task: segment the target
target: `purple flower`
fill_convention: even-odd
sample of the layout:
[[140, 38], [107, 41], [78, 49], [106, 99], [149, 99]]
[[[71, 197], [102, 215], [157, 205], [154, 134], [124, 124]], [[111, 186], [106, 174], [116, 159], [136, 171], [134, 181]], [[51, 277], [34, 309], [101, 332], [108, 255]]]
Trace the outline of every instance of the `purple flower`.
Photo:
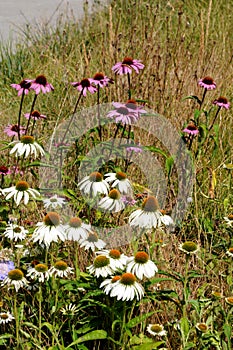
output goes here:
[[96, 86], [100, 86], [102, 88], [108, 86], [109, 83], [112, 84], [114, 83], [113, 79], [110, 78], [106, 76], [105, 77], [103, 73], [96, 73], [93, 78], [89, 79], [92, 84], [93, 82]]
[[41, 90], [42, 93], [47, 93], [54, 90], [54, 88], [49, 82], [48, 84], [46, 77], [44, 75], [40, 75], [36, 77], [36, 79], [31, 81], [31, 85], [30, 89], [34, 90], [36, 94], [39, 94]]
[[192, 123], [189, 123], [185, 129], [182, 131], [191, 135], [197, 135], [199, 132], [198, 128]]
[[144, 114], [148, 112], [141, 106], [136, 103], [136, 100], [132, 99], [131, 99], [126, 102], [127, 103], [114, 102], [112, 103], [115, 108], [125, 107], [130, 111], [135, 114], [137, 114], [140, 118], [140, 114]]
[[9, 168], [3, 165], [4, 166], [0, 166], [0, 174], [5, 176], [6, 175], [12, 174], [11, 173], [11, 172]]
[[230, 104], [226, 98], [222, 96], [221, 95], [218, 99], [214, 100], [213, 104], [214, 104], [220, 107], [227, 109], [229, 109], [230, 105]]
[[133, 109], [126, 106], [126, 104], [115, 102], [112, 103], [112, 104], [115, 108], [115, 109], [108, 112], [107, 117], [115, 120], [116, 123], [120, 123], [130, 125], [135, 123], [139, 120], [140, 116], [139, 112], [137, 110], [133, 110]]
[[[5, 127], [4, 132], [5, 133], [10, 137], [15, 136], [19, 135], [18, 134], [18, 124], [12, 124]], [[25, 128], [21, 126], [20, 127], [20, 133], [21, 135], [25, 133]]]
[[129, 152], [142, 153], [143, 150], [142, 149], [138, 144], [138, 146], [136, 145], [132, 145], [128, 147], [126, 147], [126, 151]]
[[121, 62], [116, 63], [112, 68], [113, 72], [120, 75], [127, 74], [131, 74], [133, 68], [136, 72], [137, 73], [139, 73], [139, 70], [143, 69], [144, 67], [140, 60], [136, 60], [129, 57], [125, 57], [123, 61]]
[[[41, 114], [36, 110], [34, 110], [31, 115], [31, 119], [37, 120], [40, 119], [44, 119], [48, 118], [46, 116]], [[29, 119], [30, 115], [30, 113], [28, 113], [24, 114], [24, 115], [26, 119]]]
[[216, 84], [213, 79], [214, 78], [212, 78], [208, 76], [207, 76], [202, 79], [200, 79], [198, 83], [199, 85], [200, 86], [208, 90], [212, 90], [216, 88]]
[[82, 95], [85, 96], [86, 96], [87, 91], [88, 91], [92, 94], [96, 92], [98, 90], [92, 84], [92, 79], [84, 78], [86, 79], [83, 79], [79, 82], [72, 82], [71, 85], [77, 88], [78, 91], [82, 92]]
[[4, 280], [7, 276], [8, 278], [8, 274], [11, 270], [15, 269], [14, 262], [9, 260], [10, 261], [6, 261], [2, 260], [0, 262], [0, 280]]
[[122, 202], [127, 206], [133, 206], [136, 202], [136, 200], [130, 196], [123, 195], [121, 198]]
[[18, 91], [18, 96], [22, 95], [24, 91], [24, 94], [28, 94], [30, 86], [31, 86], [31, 80], [25, 79], [23, 80], [18, 84], [11, 84], [10, 86], [14, 88]]

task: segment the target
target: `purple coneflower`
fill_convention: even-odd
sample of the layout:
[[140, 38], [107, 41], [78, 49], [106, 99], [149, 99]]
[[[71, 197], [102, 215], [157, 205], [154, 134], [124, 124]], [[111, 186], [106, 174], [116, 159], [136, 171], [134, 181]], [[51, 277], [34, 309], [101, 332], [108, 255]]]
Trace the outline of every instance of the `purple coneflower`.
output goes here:
[[202, 79], [200, 79], [198, 83], [199, 85], [200, 86], [208, 90], [214, 90], [216, 88], [216, 84], [213, 79], [214, 78], [212, 78], [208, 76], [207, 76]]
[[27, 119], [31, 118], [35, 120], [44, 119], [48, 118], [46, 116], [41, 114], [36, 110], [34, 110], [31, 114], [30, 116], [30, 113], [28, 113], [24, 114], [25, 118]]
[[197, 135], [199, 132], [198, 128], [193, 124], [195, 123], [189, 123], [185, 129], [182, 131], [191, 135]]
[[131, 74], [133, 68], [136, 72], [137, 73], [139, 73], [139, 70], [143, 69], [144, 67], [140, 60], [136, 60], [126, 56], [122, 62], [117, 62], [112, 68], [113, 72], [120, 75], [127, 74]]
[[102, 73], [96, 73], [93, 78], [89, 79], [91, 83], [93, 83], [97, 86], [98, 86], [102, 88], [108, 86], [109, 83], [112, 84], [114, 83], [113, 79], [110, 78], [106, 76]]
[[[11, 124], [6, 127], [5, 126], [4, 133], [5, 133], [10, 137], [16, 136], [18, 135], [18, 131], [19, 129], [18, 124]], [[21, 135], [25, 133], [25, 128], [21, 126], [20, 127], [20, 133]]]
[[92, 94], [96, 92], [98, 90], [92, 84], [92, 79], [85, 78], [78, 82], [72, 82], [71, 85], [77, 88], [78, 91], [82, 92], [82, 95], [85, 96], [86, 96], [87, 91], [88, 91]]
[[52, 84], [48, 83], [46, 78], [44, 75], [40, 75], [36, 77], [36, 79], [31, 81], [31, 85], [30, 89], [34, 90], [37, 96], [40, 92], [41, 91], [43, 93], [47, 93], [54, 90], [54, 86], [53, 88]]
[[7, 175], [11, 174], [11, 170], [7, 167], [3, 165], [4, 166], [0, 166], [0, 174], [4, 176]]
[[230, 104], [227, 99], [228, 98], [226, 98], [222, 96], [219, 97], [219, 98], [213, 101], [213, 105], [214, 104], [220, 107], [227, 109], [229, 109], [230, 105]]
[[28, 94], [30, 86], [31, 86], [31, 80], [27, 79], [22, 80], [19, 84], [11, 84], [10, 86], [14, 88], [18, 91], [18, 96], [21, 96], [24, 92], [24, 94]]
[[[107, 118], [114, 119], [116, 123], [120, 123], [130, 125], [135, 123], [138, 121], [139, 117], [138, 113], [131, 112], [133, 111], [125, 106], [121, 106], [121, 107], [115, 109], [108, 112], [107, 117]], [[113, 104], [114, 106], [114, 103]]]

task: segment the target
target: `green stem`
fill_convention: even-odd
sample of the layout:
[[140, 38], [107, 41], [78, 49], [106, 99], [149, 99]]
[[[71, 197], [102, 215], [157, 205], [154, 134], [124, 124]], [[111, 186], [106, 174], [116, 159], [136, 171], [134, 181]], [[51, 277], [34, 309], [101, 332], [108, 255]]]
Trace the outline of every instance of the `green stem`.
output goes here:
[[187, 303], [188, 299], [187, 296], [188, 294], [186, 290], [188, 287], [188, 274], [189, 264], [189, 260], [190, 256], [187, 254], [186, 253], [185, 270], [184, 281], [183, 290], [184, 288], [183, 299], [184, 303], [183, 308], [183, 317], [187, 317]]
[[19, 349], [20, 340], [19, 337], [19, 317], [17, 307], [17, 298], [15, 293], [14, 296], [14, 312], [15, 322], [16, 328], [15, 326], [16, 331], [16, 335], [17, 349]]
[[39, 297], [39, 311], [38, 309], [39, 315], [39, 335], [38, 333], [39, 344], [41, 344], [41, 331], [42, 325], [41, 327], [42, 323], [42, 292], [41, 285], [39, 285], [39, 289], [38, 293]]
[[131, 99], [131, 88], [130, 77], [130, 73], [127, 73], [128, 83], [128, 98]]
[[36, 94], [35, 94], [31, 108], [30, 113], [27, 124], [25, 134], [27, 134], [31, 118], [32, 112], [33, 112], [36, 101], [38, 95]]
[[19, 111], [18, 118], [18, 138], [20, 141], [20, 122], [22, 109], [24, 97], [25, 96], [24, 89], [22, 95], [21, 99]]

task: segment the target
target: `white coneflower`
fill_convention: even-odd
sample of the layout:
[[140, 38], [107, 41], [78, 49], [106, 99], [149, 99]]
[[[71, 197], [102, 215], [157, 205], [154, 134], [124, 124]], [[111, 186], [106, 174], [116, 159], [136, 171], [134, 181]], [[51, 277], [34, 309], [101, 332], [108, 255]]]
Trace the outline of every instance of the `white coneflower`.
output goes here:
[[116, 281], [112, 288], [110, 292], [110, 297], [117, 297], [117, 300], [123, 300], [127, 301], [131, 300], [131, 301], [136, 297], [137, 300], [139, 300], [143, 297], [144, 293], [144, 290], [142, 286], [136, 280], [136, 278], [134, 274], [130, 273], [124, 273], [119, 280]]
[[225, 299], [226, 303], [232, 306], [233, 306], [233, 296], [229, 296], [231, 297], [226, 297]]
[[227, 226], [232, 227], [233, 225], [233, 214], [231, 214], [226, 217], [224, 217], [225, 223], [226, 221]]
[[90, 274], [92, 274], [98, 278], [99, 277], [106, 277], [113, 274], [114, 271], [112, 269], [110, 265], [110, 259], [108, 258], [104, 255], [98, 255], [94, 260], [93, 265], [92, 265], [88, 267], [87, 268]]
[[206, 333], [208, 331], [208, 327], [207, 324], [203, 323], [198, 323], [197, 322], [196, 327], [198, 330], [199, 331], [202, 333]]
[[149, 257], [147, 253], [143, 251], [140, 251], [136, 253], [134, 257], [128, 258], [127, 266], [126, 267], [126, 271], [129, 272], [133, 273], [137, 278], [141, 280], [145, 277], [147, 278], [151, 278], [158, 272], [158, 268], [157, 267], [154, 263], [153, 261], [149, 260]]
[[15, 200], [17, 207], [22, 199], [24, 200], [24, 204], [27, 205], [29, 201], [29, 195], [30, 195], [34, 198], [38, 197], [41, 195], [40, 194], [37, 190], [29, 188], [29, 186], [27, 182], [25, 181], [18, 181], [15, 186], [11, 186], [13, 187], [3, 189], [2, 192], [6, 197], [4, 198], [7, 200], [13, 197], [14, 200], [14, 202]]
[[121, 194], [125, 195], [132, 196], [133, 192], [133, 190], [132, 186], [130, 182], [127, 178], [127, 176], [125, 173], [121, 172], [116, 172], [118, 173], [109, 173], [105, 174], [105, 178], [106, 182], [111, 183], [111, 187], [116, 187], [119, 191]]
[[3, 286], [7, 285], [8, 287], [9, 289], [12, 285], [15, 289], [17, 293], [19, 289], [22, 288], [28, 284], [28, 283], [22, 271], [18, 269], [14, 269], [8, 272], [8, 276], [3, 280], [1, 285]]
[[59, 260], [61, 261], [57, 261], [49, 270], [49, 274], [51, 275], [55, 275], [53, 276], [63, 278], [65, 277], [68, 277], [69, 275], [74, 273], [74, 269], [70, 267], [68, 267], [67, 263], [65, 261]]
[[153, 196], [148, 196], [144, 201], [142, 205], [142, 209], [139, 209], [133, 212], [129, 217], [129, 222], [130, 226], [148, 229], [155, 228], [161, 225], [161, 219], [162, 213], [160, 212], [158, 203], [157, 199]]
[[100, 250], [104, 248], [106, 245], [106, 244], [103, 240], [99, 239], [97, 234], [94, 232], [90, 233], [86, 239], [80, 240], [80, 245], [81, 249], [83, 246], [85, 250], [91, 249], [93, 251], [97, 250], [96, 249]]
[[43, 149], [35, 140], [33, 136], [25, 135], [20, 137], [22, 138], [21, 139], [16, 141], [11, 142], [10, 145], [14, 145], [11, 151], [10, 150], [10, 154], [15, 154], [15, 156], [24, 156], [24, 158], [27, 158], [29, 156], [33, 156], [33, 154], [36, 158], [39, 152], [39, 155], [43, 156], [45, 153]]
[[233, 247], [231, 247], [227, 250], [226, 254], [229, 256], [233, 257]]
[[1, 312], [0, 315], [0, 324], [5, 324], [9, 322], [10, 322], [15, 319], [13, 315], [9, 312]]
[[120, 193], [117, 189], [114, 189], [109, 192], [108, 196], [105, 197], [100, 200], [98, 204], [98, 207], [104, 210], [107, 210], [111, 212], [118, 212], [124, 209], [125, 207], [125, 205], [121, 198], [121, 194]]
[[26, 238], [28, 231], [29, 230], [23, 229], [25, 228], [16, 224], [11, 224], [7, 226], [5, 231], [4, 231], [3, 235], [13, 241], [24, 240]]
[[188, 255], [195, 254], [199, 249], [198, 245], [195, 242], [191, 241], [187, 241], [179, 245], [179, 249]]
[[38, 226], [34, 231], [31, 238], [34, 242], [39, 242], [39, 244], [44, 243], [47, 248], [50, 246], [51, 242], [58, 242], [58, 240], [64, 241], [65, 239], [65, 234], [64, 229], [62, 225], [60, 225], [60, 217], [57, 213], [53, 212], [48, 212], [46, 216], [44, 217], [43, 222], [39, 222], [36, 226]]
[[77, 306], [74, 304], [71, 303], [69, 304], [64, 307], [60, 309], [60, 311], [63, 315], [70, 316], [74, 316], [79, 311]]
[[109, 191], [109, 187], [108, 183], [104, 180], [102, 175], [98, 172], [93, 172], [88, 176], [84, 177], [78, 184], [77, 186], [79, 187], [80, 191], [89, 196], [90, 197], [95, 197], [99, 194], [103, 194], [107, 195]]
[[27, 272], [27, 275], [25, 275], [33, 280], [37, 280], [41, 283], [43, 283], [49, 279], [50, 275], [48, 271], [48, 267], [46, 264], [38, 263], [40, 264], [36, 264], [34, 267], [30, 267]]
[[107, 295], [109, 294], [114, 286], [115, 283], [119, 280], [120, 280], [121, 276], [117, 275], [119, 276], [115, 276], [111, 278], [106, 279], [100, 284], [100, 288], [103, 288], [104, 293]]
[[165, 226], [169, 227], [174, 226], [174, 222], [172, 218], [170, 217], [172, 216], [167, 215], [165, 210], [161, 210], [162, 215], [161, 217], [161, 221]]
[[122, 270], [125, 268], [128, 258], [128, 257], [123, 254], [118, 250], [117, 249], [114, 249], [110, 250], [106, 250], [98, 251], [97, 250], [96, 255], [104, 255], [108, 258], [109, 258], [111, 267], [114, 271], [118, 270]]
[[63, 198], [59, 197], [56, 195], [55, 195], [51, 197], [43, 200], [44, 206], [47, 210], [50, 207], [54, 209], [58, 208], [56, 207], [61, 207], [65, 204], [66, 200]]
[[151, 335], [156, 336], [166, 336], [167, 334], [168, 333], [164, 330], [164, 326], [160, 324], [150, 324], [147, 326], [147, 330]]
[[79, 241], [87, 238], [89, 233], [92, 232], [90, 224], [86, 224], [82, 222], [82, 220], [78, 217], [71, 217], [69, 223], [64, 226], [65, 231], [67, 235], [67, 240]]

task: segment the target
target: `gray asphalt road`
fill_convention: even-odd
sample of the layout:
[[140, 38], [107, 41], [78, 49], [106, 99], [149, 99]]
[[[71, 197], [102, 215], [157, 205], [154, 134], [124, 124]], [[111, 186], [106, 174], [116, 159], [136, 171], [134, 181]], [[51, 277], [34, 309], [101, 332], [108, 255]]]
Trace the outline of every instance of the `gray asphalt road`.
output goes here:
[[19, 27], [26, 23], [46, 23], [48, 20], [50, 24], [54, 24], [58, 16], [68, 10], [69, 12], [72, 9], [75, 17], [80, 17], [83, 12], [83, 2], [86, 0], [0, 0], [0, 34], [1, 40], [6, 41], [9, 37], [16, 38], [17, 34], [20, 30]]

